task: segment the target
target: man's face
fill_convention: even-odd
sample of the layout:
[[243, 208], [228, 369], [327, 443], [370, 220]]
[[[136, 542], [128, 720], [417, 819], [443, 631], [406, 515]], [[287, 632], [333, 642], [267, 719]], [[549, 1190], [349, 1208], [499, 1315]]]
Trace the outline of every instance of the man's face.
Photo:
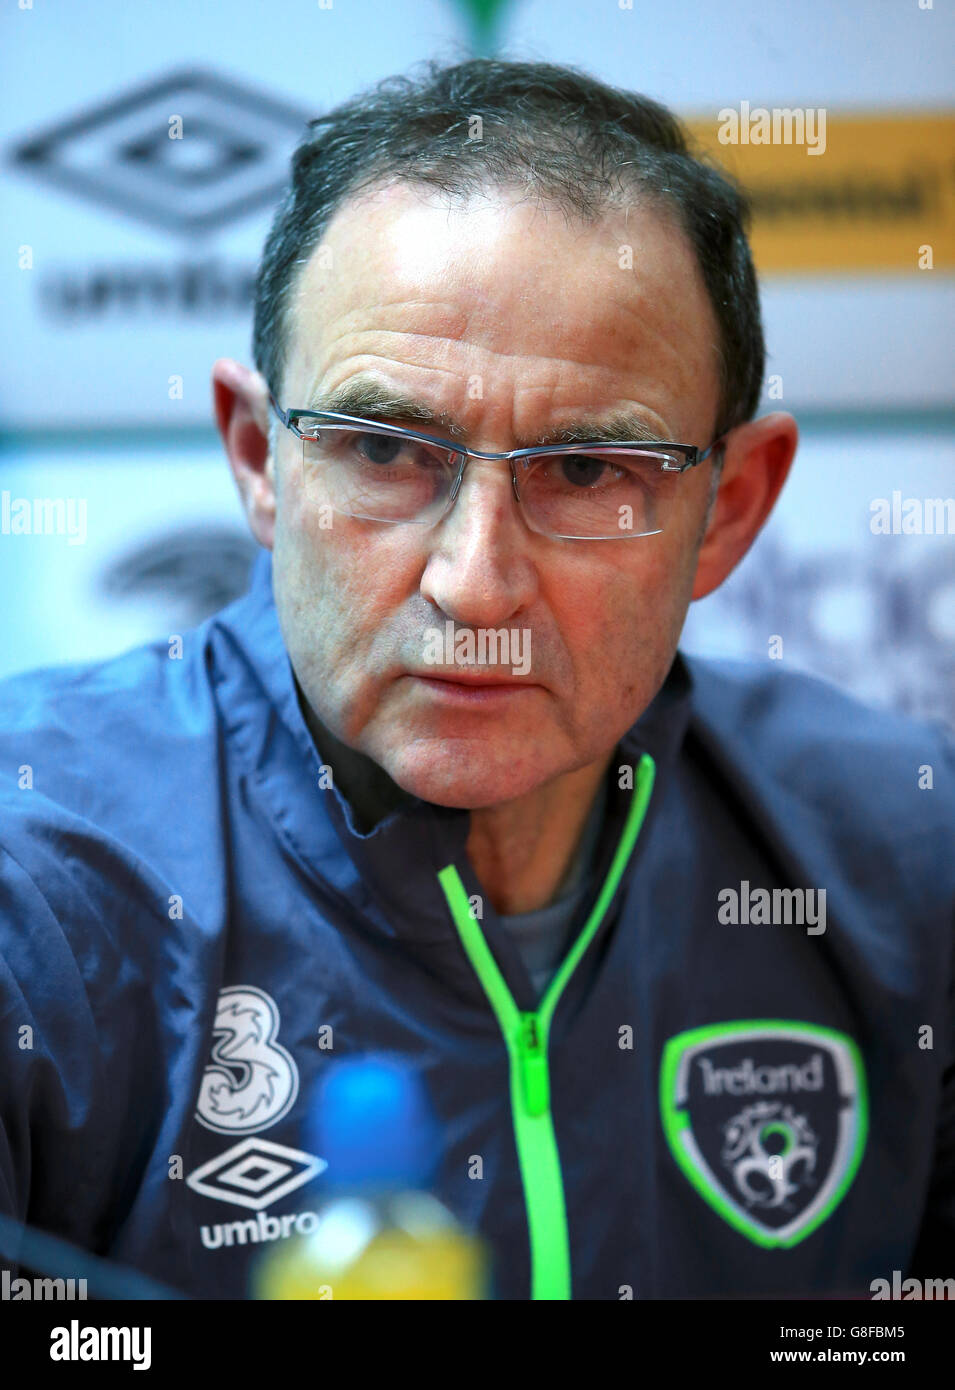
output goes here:
[[[274, 462], [277, 498], [274, 546], [274, 590], [282, 633], [303, 695], [333, 734], [379, 763], [402, 789], [438, 804], [476, 809], [517, 799], [559, 776], [604, 759], [654, 697], [672, 661], [690, 598], [709, 490], [706, 465], [679, 476], [662, 535], [609, 541], [556, 540], [529, 531], [514, 496], [507, 463], [471, 459], [453, 510], [432, 529], [325, 515], [303, 491], [301, 443], [281, 428]], [[302, 273], [290, 321], [290, 352], [280, 405], [304, 409], [319, 394], [366, 378], [453, 417], [471, 448], [500, 452], [533, 443], [559, 428], [631, 410], [660, 438], [708, 445], [717, 410], [716, 325], [691, 248], [682, 233], [662, 215], [635, 207], [588, 226], [500, 191], [456, 207], [427, 190], [400, 184], [344, 204]], [[451, 621], [456, 633], [501, 628], [530, 644], [530, 670], [515, 684], [480, 690], [431, 679], [426, 633]], [[480, 680], [513, 679], [508, 667], [470, 669]], [[632, 268], [621, 269], [624, 246], [632, 247]], [[409, 418], [408, 427], [443, 433]]]

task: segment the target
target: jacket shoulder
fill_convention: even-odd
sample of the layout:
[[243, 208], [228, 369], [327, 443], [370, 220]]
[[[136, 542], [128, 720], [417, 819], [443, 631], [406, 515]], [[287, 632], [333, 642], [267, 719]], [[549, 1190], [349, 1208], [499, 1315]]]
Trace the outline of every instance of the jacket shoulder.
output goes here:
[[[54, 740], [80, 739], [87, 744], [101, 734], [114, 739], [129, 729], [143, 730], [159, 715], [167, 727], [186, 711], [186, 702], [197, 693], [203, 681], [196, 663], [185, 644], [181, 660], [176, 658], [170, 643], [154, 642], [104, 660], [37, 668], [0, 679], [0, 739], [45, 735]], [[182, 643], [191, 644], [198, 630], [184, 635]]]
[[685, 658], [693, 684], [692, 730], [713, 755], [769, 805], [812, 814], [813, 820], [862, 845], [907, 843], [929, 857], [949, 859], [952, 828], [955, 823], [955, 740], [944, 725], [869, 706], [828, 682], [806, 674], [766, 668], [761, 663]]
[[41, 884], [51, 882], [49, 855], [56, 849], [55, 857], [101, 871], [107, 844], [111, 855], [124, 855], [124, 847], [158, 864], [164, 859], [163, 845], [177, 843], [187, 810], [205, 806], [215, 784], [217, 715], [212, 677], [207, 671], [199, 628], [183, 634], [182, 659], [171, 655], [168, 642], [151, 643], [108, 660], [26, 671], [0, 681], [0, 841]]

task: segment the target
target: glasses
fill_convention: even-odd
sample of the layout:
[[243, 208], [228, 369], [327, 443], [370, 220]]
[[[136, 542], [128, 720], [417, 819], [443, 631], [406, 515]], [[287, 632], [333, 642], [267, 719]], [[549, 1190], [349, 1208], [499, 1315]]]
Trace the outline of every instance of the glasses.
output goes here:
[[281, 423], [302, 441], [303, 487], [309, 500], [350, 517], [384, 523], [432, 527], [448, 513], [457, 498], [469, 458], [509, 462], [514, 495], [530, 530], [555, 539], [617, 540], [660, 534], [675, 502], [677, 476], [705, 460], [722, 441], [722, 436], [701, 452], [696, 446], [667, 441], [552, 445], [495, 453], [474, 450], [429, 434], [338, 413], [281, 408], [270, 392], [270, 402]]

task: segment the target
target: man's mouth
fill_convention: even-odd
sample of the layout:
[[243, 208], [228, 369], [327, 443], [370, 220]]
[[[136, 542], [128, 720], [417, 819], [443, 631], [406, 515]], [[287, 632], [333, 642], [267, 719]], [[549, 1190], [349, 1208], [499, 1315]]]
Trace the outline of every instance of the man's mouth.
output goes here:
[[534, 690], [540, 690], [538, 685], [504, 672], [493, 674], [487, 671], [470, 671], [458, 669], [452, 671], [432, 670], [425, 673], [414, 671], [405, 673], [422, 689], [428, 691], [433, 698], [474, 704], [518, 698]]
[[492, 673], [485, 670], [470, 670], [459, 668], [448, 670], [431, 668], [426, 672], [410, 672], [418, 679], [431, 680], [461, 685], [494, 687], [503, 686], [523, 686], [529, 684], [526, 680], [513, 676], [506, 672]]

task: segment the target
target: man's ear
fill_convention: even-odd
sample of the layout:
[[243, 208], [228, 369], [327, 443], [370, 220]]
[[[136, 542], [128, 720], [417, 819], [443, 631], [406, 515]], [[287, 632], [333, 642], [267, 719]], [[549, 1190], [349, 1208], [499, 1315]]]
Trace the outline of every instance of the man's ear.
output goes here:
[[704, 598], [724, 581], [744, 556], [771, 512], [788, 474], [798, 444], [798, 429], [794, 418], [786, 412], [774, 412], [753, 422], [736, 427], [726, 437], [724, 461], [718, 489], [699, 554], [692, 599]]
[[249, 526], [255, 539], [266, 548], [272, 549], [276, 506], [274, 472], [274, 461], [270, 453], [268, 436], [269, 414], [269, 391], [263, 376], [232, 359], [222, 358], [215, 362], [212, 369], [213, 396], [216, 419]]

